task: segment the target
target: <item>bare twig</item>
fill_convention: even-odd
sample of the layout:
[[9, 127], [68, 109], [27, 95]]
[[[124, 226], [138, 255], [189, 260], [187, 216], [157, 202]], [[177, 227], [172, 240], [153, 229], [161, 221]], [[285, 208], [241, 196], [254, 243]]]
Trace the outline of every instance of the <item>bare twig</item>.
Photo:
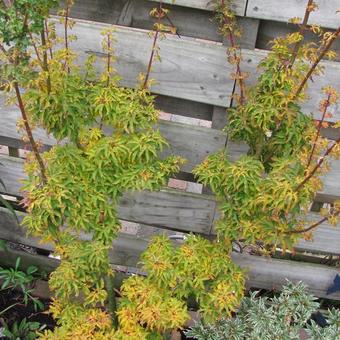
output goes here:
[[330, 104], [330, 100], [331, 94], [328, 94], [328, 96], [324, 105], [324, 109], [323, 111], [321, 120], [318, 125], [317, 134], [315, 138], [311, 152], [309, 157], [308, 162], [306, 167], [308, 168], [312, 160], [313, 155], [316, 147], [317, 142], [319, 138], [322, 125], [323, 122], [325, 118], [327, 110]]
[[143, 91], [145, 89], [147, 89], [148, 85], [149, 78], [151, 71], [152, 65], [154, 60], [154, 56], [156, 48], [156, 46], [160, 31], [161, 19], [163, 10], [162, 9], [162, 0], [159, 3], [158, 9], [157, 12], [157, 23], [153, 41], [152, 48], [148, 64], [147, 70], [144, 81], [142, 87]]
[[[316, 228], [324, 222], [326, 222], [328, 220], [329, 216], [328, 216], [321, 219], [317, 222], [316, 222], [310, 226], [304, 229], [300, 230], [295, 230], [287, 232], [287, 234], [301, 233], [305, 233], [310, 231]], [[331, 214], [331, 216], [336, 216], [340, 214], [340, 209]]]
[[43, 70], [47, 73], [47, 77], [46, 81], [47, 91], [49, 95], [51, 91], [51, 80], [49, 72], [48, 63], [47, 46], [45, 33], [44, 28], [41, 32], [41, 38], [43, 49]]
[[318, 57], [314, 62], [305, 76], [295, 93], [292, 99], [293, 102], [298, 96], [299, 96], [305, 85], [311, 76], [322, 59], [330, 49], [335, 40], [339, 37], [340, 33], [340, 26], [333, 34], [332, 36], [322, 50]]
[[312, 6], [314, 3], [314, 1], [313, 0], [309, 0], [305, 10], [304, 18], [299, 30], [299, 33], [302, 37], [302, 39], [297, 42], [294, 47], [294, 48], [290, 62], [290, 67], [292, 67], [296, 59], [298, 51], [301, 45], [304, 35], [304, 33], [307, 27], [307, 25], [309, 18], [311, 12], [313, 11]]
[[306, 176], [304, 180], [296, 187], [295, 191], [299, 191], [314, 175], [316, 172], [321, 166], [326, 158], [332, 151], [337, 144], [340, 143], [340, 136], [326, 151], [309, 174], [310, 175]]
[[34, 139], [33, 135], [32, 130], [29, 124], [28, 119], [23, 101], [21, 95], [18, 83], [14, 81], [14, 86], [18, 103], [21, 113], [25, 128], [31, 146], [36, 159], [39, 165], [40, 170], [42, 179], [45, 184], [47, 181], [46, 173], [46, 169], [43, 161], [39, 152], [38, 147]]
[[64, 65], [64, 67], [68, 67], [67, 68], [68, 75], [70, 73], [70, 69], [68, 63], [69, 46], [68, 39], [68, 23], [70, 6], [69, 4], [69, 0], [67, 0], [66, 3], [65, 15], [64, 30], [64, 39], [66, 54], [66, 59]]
[[[238, 84], [240, 91], [240, 104], [243, 105], [245, 101], [245, 85], [243, 77], [243, 73], [242, 73], [240, 64], [241, 62], [241, 50], [239, 46], [237, 45], [235, 37], [232, 30], [228, 27], [228, 38], [233, 51], [232, 53], [232, 57], [234, 60], [236, 64], [236, 75], [235, 79]], [[223, 19], [226, 25], [230, 24], [229, 19], [224, 15], [223, 14]], [[226, 8], [225, 1], [221, 0], [221, 4], [222, 10]], [[238, 50], [239, 54], [236, 54]]]

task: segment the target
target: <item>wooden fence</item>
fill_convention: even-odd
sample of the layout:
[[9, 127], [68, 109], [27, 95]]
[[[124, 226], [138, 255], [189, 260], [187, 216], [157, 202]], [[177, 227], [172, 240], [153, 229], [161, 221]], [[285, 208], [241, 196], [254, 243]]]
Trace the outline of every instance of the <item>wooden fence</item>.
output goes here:
[[[235, 90], [234, 80], [230, 78], [231, 68], [226, 59], [226, 43], [220, 36], [216, 25], [212, 20], [212, 6], [210, 0], [176, 0], [176, 6], [169, 0], [163, 1], [170, 10], [169, 18], [177, 28], [178, 35], [167, 34], [166, 39], [159, 42], [162, 62], [154, 64], [152, 75], [158, 82], [151, 90], [158, 95], [156, 102], [159, 109], [182, 117], [195, 118], [211, 122], [212, 128], [162, 120], [157, 126], [170, 143], [170, 148], [165, 154], [173, 153], [184, 157], [188, 160], [178, 177], [192, 180], [191, 170], [210, 153], [226, 147], [232, 159], [237, 158], [247, 150], [244, 145], [230, 142], [221, 130], [226, 122], [226, 108], [231, 106], [231, 97]], [[72, 47], [80, 54], [79, 62], [83, 63], [88, 54], [101, 55], [101, 30], [114, 24], [116, 28], [116, 39], [117, 71], [122, 77], [121, 85], [134, 87], [138, 73], [145, 71], [153, 41], [148, 35], [148, 30], [152, 28], [153, 21], [149, 16], [149, 10], [156, 5], [155, 1], [139, 0], [77, 0], [71, 14], [78, 21], [72, 32], [79, 37]], [[339, 271], [336, 267], [314, 263], [321, 262], [320, 254], [336, 257], [340, 255], [340, 226], [333, 227], [324, 222], [314, 233], [314, 241], [300, 240], [295, 249], [301, 254], [308, 252], [308, 256], [286, 259], [270, 258], [238, 253], [233, 254], [235, 261], [248, 270], [248, 286], [259, 288], [280, 288], [286, 279], [304, 281], [315, 295], [340, 300], [340, 292], [327, 296], [326, 291]], [[121, 219], [172, 230], [200, 233], [209, 236], [214, 235], [214, 221], [218, 215], [215, 198], [208, 194], [190, 193], [164, 187], [160, 192], [126, 193], [119, 203], [119, 215]], [[235, 9], [244, 32], [242, 69], [251, 72], [248, 84], [253, 83], [256, 78], [256, 67], [259, 60], [265, 55], [268, 41], [277, 35], [289, 32], [294, 28], [286, 22], [293, 16], [303, 17], [306, 0], [235, 0]], [[5, 194], [20, 197], [20, 178], [24, 178], [23, 163], [16, 150], [25, 147], [16, 131], [16, 121], [19, 116], [17, 106], [5, 106], [4, 97], [0, 95], [0, 144], [10, 147], [10, 156], [1, 155], [0, 178], [4, 181], [7, 189]], [[113, 265], [136, 266], [140, 254], [147, 245], [145, 240], [122, 233], [114, 243], [110, 256]], [[329, 84], [340, 90], [340, 62], [323, 61], [326, 73], [310, 85], [310, 99], [303, 107], [304, 113], [314, 112], [315, 119], [319, 118], [318, 103], [321, 98], [320, 88]], [[27, 238], [12, 216], [6, 210], [0, 209], [0, 238], [16, 243], [53, 251], [52, 246], [41, 244], [35, 238]], [[332, 170], [324, 178], [324, 187], [315, 198], [316, 206], [332, 202], [340, 197], [340, 161], [334, 161]], [[311, 21], [333, 30], [340, 22], [340, 15], [334, 13], [340, 8], [338, 0], [319, 0], [320, 10], [311, 16]], [[26, 254], [14, 250], [1, 253], [0, 264], [9, 264], [19, 253], [23, 258], [23, 263], [34, 263], [49, 271], [59, 265], [57, 260], [37, 255]], [[48, 147], [56, 142], [40, 130], [36, 130], [34, 135]], [[331, 139], [339, 135], [339, 130], [328, 128], [322, 130], [323, 135]], [[340, 119], [340, 109], [336, 107], [330, 122]], [[310, 212], [310, 220], [316, 219], [315, 212]], [[334, 48], [340, 53], [340, 42]], [[99, 62], [97, 68], [102, 68]]]

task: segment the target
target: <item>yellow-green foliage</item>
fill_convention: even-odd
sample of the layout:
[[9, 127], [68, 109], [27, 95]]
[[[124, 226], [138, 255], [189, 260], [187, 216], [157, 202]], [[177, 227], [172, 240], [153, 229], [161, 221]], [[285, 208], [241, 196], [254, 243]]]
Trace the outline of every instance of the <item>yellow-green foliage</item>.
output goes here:
[[[167, 332], [183, 326], [188, 319], [188, 300], [197, 305], [203, 320], [212, 321], [227, 316], [237, 309], [243, 295], [245, 275], [231, 260], [232, 241], [241, 241], [246, 244], [263, 243], [268, 246], [291, 247], [305, 223], [301, 218], [321, 184], [319, 176], [327, 167], [327, 163], [318, 157], [324, 152], [340, 157], [340, 141], [332, 145], [319, 135], [321, 125], [315, 126], [311, 117], [303, 114], [299, 105], [306, 99], [305, 88], [306, 75], [312, 62], [312, 75], [319, 74], [322, 70], [318, 65], [319, 55], [334, 56], [329, 50], [322, 50], [334, 36], [326, 31], [324, 35], [316, 25], [310, 28], [322, 36], [319, 50], [312, 45], [300, 43], [303, 37], [301, 32], [273, 40], [272, 50], [259, 66], [261, 72], [256, 85], [249, 89], [245, 87], [246, 74], [241, 71], [242, 56], [235, 38], [240, 37], [235, 15], [229, 10], [230, 1], [218, 1], [217, 17], [222, 33], [228, 36], [231, 46], [228, 50], [228, 60], [237, 68], [233, 76], [240, 89], [236, 107], [228, 110], [229, 123], [226, 131], [231, 139], [246, 142], [249, 148], [248, 154], [232, 162], [224, 151], [211, 155], [193, 171], [201, 182], [211, 187], [219, 202], [221, 217], [216, 224], [217, 240], [211, 241], [191, 235], [177, 248], [165, 237], [156, 237], [142, 256], [142, 265], [148, 276], [131, 276], [122, 284], [120, 303], [115, 311], [112, 282], [113, 273], [109, 263], [109, 251], [120, 227], [117, 212], [118, 201], [124, 192], [136, 190], [157, 190], [165, 185], [170, 175], [178, 172], [184, 160], [175, 156], [160, 159], [160, 152], [169, 145], [154, 126], [159, 117], [148, 89], [150, 83], [149, 76], [153, 60], [159, 58], [158, 37], [166, 27], [159, 22], [168, 13], [160, 6], [152, 13], [158, 20], [147, 74], [140, 77], [141, 85], [139, 89], [127, 89], [118, 85], [118, 77], [112, 65], [115, 59], [113, 51], [114, 39], [112, 30], [103, 31], [104, 72], [98, 76], [95, 71], [96, 58], [91, 55], [82, 67], [77, 66], [77, 55], [69, 49], [74, 37], [68, 33], [75, 23], [68, 17], [73, 0], [68, 0], [66, 9], [60, 13], [65, 34], [63, 38], [56, 36], [53, 22], [47, 24], [44, 20], [50, 6], [56, 1], [20, 0], [0, 4], [1, 62], [0, 73], [5, 82], [5, 90], [10, 93], [14, 88], [23, 119], [17, 123], [24, 130], [23, 141], [29, 141], [33, 150], [24, 166], [28, 177], [24, 184], [24, 205], [29, 213], [23, 222], [29, 233], [53, 244], [62, 264], [51, 274], [50, 285], [55, 297], [49, 309], [57, 321], [56, 329], [40, 335], [44, 339], [159, 339]], [[48, 152], [38, 153], [39, 142], [34, 140], [30, 129], [35, 126], [43, 128], [58, 141]], [[338, 96], [334, 89], [326, 86], [319, 109], [324, 119], [330, 106], [336, 103]], [[336, 202], [333, 213], [324, 213], [330, 223], [336, 223], [340, 205]]]
[[[338, 93], [330, 87], [324, 87], [323, 92], [326, 99], [321, 100], [319, 110], [323, 120], [316, 127], [311, 116], [304, 114], [299, 106], [307, 97], [305, 84], [310, 75], [319, 75], [323, 70], [318, 64], [319, 56], [323, 54], [333, 58], [335, 54], [330, 51], [326, 41], [337, 37], [328, 32], [323, 34], [315, 27], [311, 27], [323, 37], [318, 50], [313, 44], [303, 43], [303, 36], [301, 31], [273, 40], [271, 51], [259, 64], [260, 75], [256, 84], [244, 93], [244, 102], [233, 108], [228, 109], [228, 124], [225, 129], [230, 140], [246, 142], [248, 149], [248, 153], [232, 163], [225, 151], [208, 156], [206, 160], [194, 169], [194, 173], [202, 183], [210, 186], [218, 198], [221, 216], [216, 225], [219, 239], [230, 244], [234, 240], [241, 240], [248, 244], [253, 244], [258, 241], [275, 248], [277, 245], [286, 248], [291, 247], [298, 238], [297, 231], [304, 228], [303, 215], [307, 212], [316, 192], [323, 187], [319, 177], [328, 167], [326, 161], [320, 166], [319, 159], [324, 153], [339, 157], [339, 140], [333, 145], [320, 136], [320, 128], [325, 118], [329, 117], [328, 108], [337, 103]], [[234, 17], [229, 14], [229, 1], [217, 8], [218, 12], [217, 19], [223, 27], [222, 33], [231, 34], [235, 24]], [[329, 214], [329, 220], [336, 219], [337, 209], [333, 214]]]
[[146, 325], [147, 329], [163, 333], [167, 330], [179, 328], [189, 319], [187, 303], [188, 299], [198, 304], [202, 317], [206, 320], [215, 320], [224, 315], [228, 315], [236, 309], [243, 295], [244, 279], [243, 272], [231, 260], [228, 248], [221, 243], [208, 241], [198, 236], [189, 235], [181, 246], [174, 246], [168, 238], [163, 236], [155, 237], [142, 256], [143, 269], [149, 273], [147, 277], [134, 276], [126, 280], [122, 287], [122, 299], [118, 312], [121, 328], [127, 334], [133, 334], [139, 328], [135, 325]]
[[[70, 43], [75, 37], [68, 36], [63, 39], [55, 36], [53, 24], [48, 24], [49, 34], [44, 28], [44, 16], [47, 12], [45, 7], [31, 7], [32, 0], [23, 0], [27, 5], [16, 9], [29, 21], [36, 15], [41, 17], [39, 29], [43, 31], [41, 40], [33, 36], [29, 26], [21, 27], [19, 16], [17, 24], [22, 29], [19, 47], [5, 50], [2, 70], [7, 76], [7, 91], [19, 85], [25, 89], [24, 95], [17, 94], [17, 99], [23, 99], [23, 118], [26, 113], [31, 126], [41, 126], [57, 140], [57, 144], [42, 155], [42, 165], [38, 160], [36, 152], [29, 155], [25, 167], [28, 178], [24, 184], [24, 204], [28, 213], [23, 222], [29, 233], [55, 245], [55, 254], [60, 256], [61, 264], [51, 275], [49, 283], [55, 297], [50, 310], [59, 322], [54, 334], [47, 332], [44, 338], [112, 339], [111, 317], [97, 308], [103, 306], [112, 291], [107, 292], [104, 282], [113, 275], [108, 258], [108, 253], [120, 227], [117, 215], [117, 202], [124, 192], [132, 190], [156, 190], [165, 185], [169, 176], [178, 171], [183, 160], [175, 156], [160, 159], [159, 155], [168, 144], [155, 127], [159, 115], [153, 104], [153, 98], [146, 89], [128, 89], [118, 86], [117, 77], [112, 66], [113, 56], [113, 33], [109, 30], [103, 32], [103, 46], [105, 71], [99, 77], [95, 76], [94, 68], [95, 58], [91, 56], [82, 69], [76, 65], [77, 55], [70, 50]], [[70, 0], [62, 21], [66, 34], [75, 24], [68, 16]], [[24, 118], [18, 126], [24, 128], [29, 140], [30, 128]], [[14, 8], [1, 5], [1, 10], [10, 12]], [[28, 46], [32, 46], [36, 54], [29, 55]], [[5, 43], [10, 43], [14, 39], [10, 34]], [[25, 63], [20, 64], [19, 56], [24, 56]], [[59, 42], [58, 49], [53, 46]], [[6, 71], [9, 66], [12, 72]]]

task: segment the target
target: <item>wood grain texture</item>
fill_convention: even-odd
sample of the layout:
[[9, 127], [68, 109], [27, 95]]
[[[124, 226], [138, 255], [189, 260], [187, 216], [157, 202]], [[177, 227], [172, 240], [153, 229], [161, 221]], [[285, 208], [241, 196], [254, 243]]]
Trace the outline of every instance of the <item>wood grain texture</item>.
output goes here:
[[[224, 47], [219, 44], [184, 37], [180, 38], [168, 34], [166, 39], [160, 41], [160, 52], [163, 62], [154, 64], [154, 70], [150, 76], [157, 79], [158, 84], [151, 88], [154, 92], [174, 97], [226, 107], [230, 106], [230, 96], [233, 90], [234, 81], [230, 78], [231, 66], [227, 64]], [[117, 40], [116, 46], [117, 54], [117, 70], [124, 80], [121, 84], [131, 87], [135, 86], [138, 73], [145, 71], [151, 45], [151, 40], [145, 31], [128, 28], [117, 28], [116, 36]], [[325, 61], [320, 64], [325, 67], [324, 75], [317, 77], [317, 81], [309, 84], [309, 94], [310, 98], [302, 107], [306, 114], [313, 112], [315, 118], [321, 118], [317, 111], [318, 103], [322, 97], [321, 88], [327, 85], [332, 85], [335, 89], [340, 89], [340, 63]], [[87, 55], [93, 54], [101, 56], [100, 39], [100, 31], [108, 25], [83, 21], [79, 21], [73, 31], [79, 38], [74, 44], [74, 48], [80, 53], [79, 63], [83, 64]], [[251, 74], [251, 76], [246, 83], [253, 84], [257, 76], [256, 69], [259, 62], [267, 53], [263, 51], [243, 50], [243, 57], [242, 70]], [[333, 117], [328, 121], [335, 121], [340, 119], [340, 104], [332, 106]], [[102, 70], [103, 64], [99, 61], [97, 65], [98, 71]], [[57, 26], [60, 32], [61, 27]]]
[[213, 106], [208, 104], [191, 101], [162, 95], [158, 95], [155, 99], [155, 107], [160, 110], [164, 112], [182, 116], [205, 120], [210, 121], [212, 120]]
[[[90, 20], [109, 23], [119, 25], [130, 26], [132, 22], [132, 13], [133, 5], [135, 1], [133, 0], [75, 0], [70, 12], [70, 16], [81, 19]], [[66, 0], [59, 0], [59, 8], [65, 8]], [[53, 10], [52, 13], [57, 15], [57, 10]]]
[[[172, 4], [179, 6], [194, 8], [195, 8], [203, 10], [213, 11], [215, 6], [212, 0], [163, 0], [163, 3]], [[238, 0], [234, 2], [233, 8], [237, 15], [243, 16], [245, 13], [246, 6], [247, 0]], [[159, 0], [148, 0], [155, 2], [159, 2]]]
[[[165, 39], [159, 41], [159, 45], [162, 62], [154, 62], [151, 78], [155, 78], [157, 82], [151, 89], [154, 93], [216, 105], [229, 106], [234, 83], [230, 77], [231, 67], [227, 64], [225, 47], [218, 43], [185, 37], [180, 38], [171, 34], [167, 34]], [[130, 87], [136, 86], [138, 74], [146, 71], [152, 44], [152, 39], [148, 36], [148, 31], [121, 27], [116, 27], [115, 38], [116, 38], [115, 49], [117, 60], [115, 66], [122, 79], [121, 84]], [[77, 23], [72, 31], [79, 38], [70, 46], [79, 53], [78, 63], [83, 65], [88, 56], [95, 55], [99, 57], [96, 66], [99, 72], [103, 71], [105, 65], [100, 57], [104, 57], [101, 47], [101, 37], [100, 32], [111, 25], [80, 20], [76, 20]], [[56, 24], [57, 33], [62, 34], [63, 28], [60, 24]]]
[[[211, 228], [216, 203], [212, 197], [196, 194], [186, 193], [179, 191], [168, 189], [164, 189], [158, 192], [154, 192], [144, 191], [124, 194], [119, 204], [118, 211], [119, 217], [124, 220], [175, 230], [186, 231], [193, 231], [199, 233], [208, 234]], [[23, 173], [23, 159], [0, 156], [0, 161], [4, 165], [0, 167], [0, 177], [4, 182], [6, 186], [8, 195], [21, 196], [20, 188], [22, 184], [20, 180], [27, 176]]]
[[308, 286], [308, 291], [317, 296], [336, 300], [340, 300], [340, 291], [330, 295], [326, 294], [328, 287], [331, 286], [335, 277], [339, 272], [338, 268], [330, 267], [321, 265], [299, 262], [267, 258], [241, 254], [233, 254], [232, 259], [243, 268], [247, 269], [248, 276], [248, 280], [246, 284], [248, 287], [280, 290], [282, 285], [286, 284], [287, 280], [296, 283], [300, 281], [304, 282]]
[[[174, 190], [163, 190], [159, 192], [147, 192], [129, 193], [124, 195], [119, 204], [119, 217], [123, 219], [136, 222], [184, 232], [195, 232], [210, 235], [216, 204], [212, 196], [190, 194], [181, 192]], [[340, 254], [340, 222], [338, 227], [331, 227], [328, 223], [324, 223], [315, 231], [313, 242], [300, 241], [297, 246], [297, 249], [320, 253]], [[0, 176], [8, 189], [7, 194], [21, 196], [19, 179], [25, 177], [22, 168], [22, 160], [1, 155], [0, 160], [4, 166], [0, 168]], [[310, 213], [309, 218], [311, 221], [318, 220], [318, 216]]]
[[[98, 0], [94, 1], [90, 0], [76, 0], [71, 10], [71, 16], [75, 18], [131, 27], [146, 29], [153, 29], [153, 25], [158, 20], [150, 16], [150, 11], [159, 5], [153, 1], [143, 0]], [[175, 26], [179, 35], [211, 40], [214, 41], [222, 41], [222, 37], [219, 33], [217, 23], [213, 20], [214, 12], [191, 7], [179, 6], [172, 6], [170, 2], [165, 3], [163, 0], [163, 7], [170, 10], [167, 17], [162, 19], [165, 25]], [[239, 24], [244, 33], [243, 38], [240, 43], [243, 48], [253, 48], [256, 40], [256, 32], [253, 23], [258, 20], [251, 18], [239, 17]], [[244, 13], [244, 4], [237, 4], [238, 12]], [[61, 7], [64, 7], [64, 1], [61, 1]], [[52, 13], [56, 14], [57, 10]]]
[[[308, 0], [248, 0], [246, 16], [262, 19], [280, 21], [288, 22], [289, 18], [296, 17], [303, 18], [307, 1]], [[338, 0], [318, 0], [317, 2], [319, 9], [316, 11], [311, 13], [309, 23], [318, 24], [324, 27], [336, 29], [340, 24], [340, 14], [335, 12], [340, 8]]]

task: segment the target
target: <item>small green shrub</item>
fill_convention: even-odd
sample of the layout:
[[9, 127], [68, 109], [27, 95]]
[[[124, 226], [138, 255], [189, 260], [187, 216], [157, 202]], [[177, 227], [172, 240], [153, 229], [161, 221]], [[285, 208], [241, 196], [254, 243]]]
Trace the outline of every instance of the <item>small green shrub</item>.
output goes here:
[[299, 333], [304, 328], [312, 340], [335, 340], [339, 339], [340, 325], [340, 311], [336, 309], [330, 310], [327, 320], [328, 324], [326, 327], [320, 327], [316, 322], [312, 320], [308, 323], [312, 315], [317, 309], [319, 305], [314, 297], [306, 291], [306, 286], [301, 282], [295, 285], [291, 283], [286, 284], [279, 295], [272, 298], [264, 297], [257, 297], [257, 292], [251, 293], [250, 297], [243, 298], [242, 302], [234, 318], [222, 319], [215, 323], [211, 323], [197, 322], [191, 329], [186, 332], [186, 335], [198, 340], [264, 340], [280, 340], [284, 339], [297, 340], [300, 338]]

